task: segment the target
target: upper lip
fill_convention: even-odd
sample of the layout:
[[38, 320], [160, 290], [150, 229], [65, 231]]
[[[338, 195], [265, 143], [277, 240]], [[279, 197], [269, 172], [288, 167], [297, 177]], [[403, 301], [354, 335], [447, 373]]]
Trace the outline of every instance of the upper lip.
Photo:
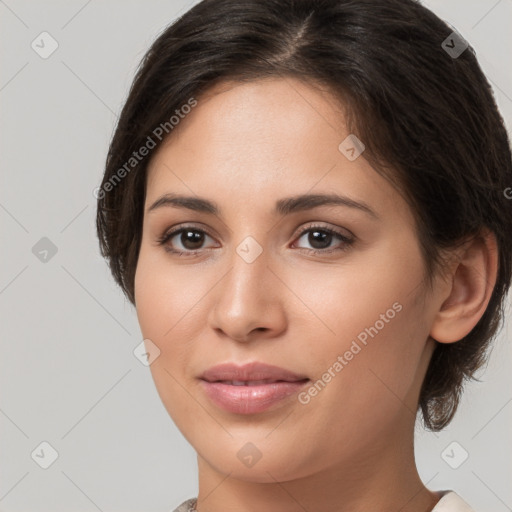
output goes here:
[[200, 378], [209, 382], [222, 381], [256, 381], [260, 380], [281, 381], [293, 382], [308, 379], [306, 376], [292, 372], [283, 368], [259, 362], [253, 362], [239, 366], [233, 363], [226, 363], [214, 366], [206, 370], [200, 377]]

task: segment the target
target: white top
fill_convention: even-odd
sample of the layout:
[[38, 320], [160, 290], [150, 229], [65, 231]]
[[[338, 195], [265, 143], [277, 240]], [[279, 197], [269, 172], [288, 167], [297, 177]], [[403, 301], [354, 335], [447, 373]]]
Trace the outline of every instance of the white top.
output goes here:
[[437, 494], [441, 496], [441, 498], [431, 512], [474, 512], [474, 510], [457, 494], [453, 491], [448, 490], [444, 491], [437, 491]]
[[[474, 510], [457, 494], [454, 491], [448, 490], [442, 491], [435, 491], [441, 498], [431, 512], [474, 512]], [[197, 501], [197, 498], [192, 498], [187, 500], [177, 507], [173, 512], [196, 512], [195, 505]]]

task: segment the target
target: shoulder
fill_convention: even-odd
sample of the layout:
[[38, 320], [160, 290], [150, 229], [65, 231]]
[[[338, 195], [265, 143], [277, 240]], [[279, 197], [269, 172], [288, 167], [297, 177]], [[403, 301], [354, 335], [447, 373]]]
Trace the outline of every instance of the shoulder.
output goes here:
[[438, 491], [438, 494], [442, 497], [431, 512], [475, 512], [460, 496], [453, 491], [448, 490], [446, 491]]
[[190, 498], [179, 505], [173, 512], [195, 512], [195, 507], [197, 500], [197, 498]]

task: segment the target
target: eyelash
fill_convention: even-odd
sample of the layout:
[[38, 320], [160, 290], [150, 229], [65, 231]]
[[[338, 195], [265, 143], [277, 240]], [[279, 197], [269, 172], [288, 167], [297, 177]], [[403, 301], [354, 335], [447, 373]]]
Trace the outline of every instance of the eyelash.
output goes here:
[[[333, 229], [317, 225], [312, 225], [304, 228], [297, 234], [297, 239], [299, 239], [306, 233], [312, 231], [319, 231], [339, 238], [343, 244], [341, 247], [330, 249], [316, 249], [298, 248], [306, 251], [310, 254], [328, 254], [339, 251], [346, 251], [354, 243], [354, 239], [350, 238], [343, 234]], [[165, 244], [178, 234], [187, 231], [192, 231], [208, 235], [213, 238], [207, 231], [191, 226], [182, 226], [172, 231], [165, 233], [157, 239], [157, 243], [159, 246], [163, 246], [166, 251], [180, 257], [183, 256], [194, 256], [205, 249], [185, 251], [180, 251], [172, 248]]]

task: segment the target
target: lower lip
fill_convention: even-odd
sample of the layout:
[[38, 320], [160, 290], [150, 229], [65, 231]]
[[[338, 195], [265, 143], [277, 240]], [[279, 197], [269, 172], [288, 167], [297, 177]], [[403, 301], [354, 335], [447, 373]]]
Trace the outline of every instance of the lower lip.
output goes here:
[[230, 412], [238, 414], [252, 414], [262, 412], [268, 409], [274, 404], [287, 397], [296, 393], [310, 381], [306, 380], [294, 382], [277, 382], [266, 384], [251, 386], [239, 386], [218, 382], [209, 382], [201, 379], [202, 384], [206, 393], [213, 402], [220, 407]]

